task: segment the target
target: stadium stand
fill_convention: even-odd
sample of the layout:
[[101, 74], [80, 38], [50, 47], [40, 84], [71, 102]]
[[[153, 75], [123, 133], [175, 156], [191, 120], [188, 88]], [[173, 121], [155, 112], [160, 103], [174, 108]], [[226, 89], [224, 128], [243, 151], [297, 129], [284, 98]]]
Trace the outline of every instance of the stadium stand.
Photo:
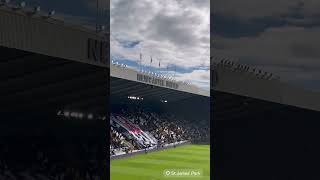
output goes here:
[[125, 102], [112, 105], [113, 112], [112, 110], [110, 121], [111, 126], [110, 135], [110, 143], [111, 141], [110, 151], [111, 155], [115, 155], [123, 153], [129, 153], [133, 151], [148, 148], [158, 148], [169, 144], [178, 143], [184, 141], [189, 141], [195, 143], [209, 143], [210, 140], [209, 133], [210, 132], [207, 119], [200, 115], [196, 121], [192, 120], [176, 115], [177, 113], [161, 110], [158, 104], [162, 102], [149, 102], [145, 104], [141, 102], [137, 103], [131, 101], [125, 101]]
[[166, 147], [176, 144], [188, 141], [194, 143], [202, 143], [209, 144], [210, 139], [209, 134], [209, 117], [210, 95], [209, 91], [200, 88], [192, 84], [176, 80], [172, 78], [152, 72], [148, 72], [143, 70], [135, 70], [113, 60], [111, 64], [110, 73], [111, 78], [110, 83], [111, 112], [110, 123], [112, 128], [110, 130], [110, 155], [114, 157], [124, 153], [139, 152], [142, 150]]

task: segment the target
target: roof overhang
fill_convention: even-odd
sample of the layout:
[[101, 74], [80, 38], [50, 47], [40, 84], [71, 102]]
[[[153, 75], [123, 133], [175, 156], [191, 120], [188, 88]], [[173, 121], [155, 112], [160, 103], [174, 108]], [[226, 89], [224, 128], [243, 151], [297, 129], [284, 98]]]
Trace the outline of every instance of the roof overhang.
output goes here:
[[84, 63], [38, 54], [0, 46], [0, 69], [1, 73], [0, 80], [0, 96], [1, 112], [16, 112], [55, 111], [67, 109], [78, 111], [97, 113], [106, 113], [107, 107], [109, 87], [109, 72], [108, 68], [101, 67]]
[[[161, 75], [152, 74], [145, 72], [141, 72], [134, 69], [128, 68], [124, 66], [115, 64], [112, 64], [110, 70], [110, 76], [115, 79], [120, 79], [124, 80], [121, 82], [126, 82], [132, 84], [134, 84], [146, 87], [152, 87], [153, 89], [157, 89], [168, 92], [170, 95], [170, 93], [181, 94], [190, 94], [202, 96], [210, 97], [210, 92], [197, 87], [197, 86], [191, 84], [187, 84], [183, 82], [177, 81], [160, 76]], [[132, 86], [132, 91], [140, 91], [133, 87]]]
[[0, 46], [18, 49], [39, 54], [85, 63], [103, 67], [109, 67], [109, 37], [108, 33], [104, 32], [99, 33], [87, 28], [70, 24], [67, 23], [54, 17], [49, 17], [40, 13], [34, 14], [25, 10], [13, 10], [12, 8], [4, 6], [0, 6]]
[[282, 104], [289, 105], [312, 110], [320, 111], [320, 93], [310, 91], [290, 85], [277, 79], [263, 77], [261, 74], [257, 74], [249, 71], [245, 71], [237, 69], [231, 68], [229, 66], [225, 66], [221, 64], [215, 64], [213, 63], [211, 68], [212, 80], [212, 85], [211, 89], [215, 91], [224, 92], [263, 100]]

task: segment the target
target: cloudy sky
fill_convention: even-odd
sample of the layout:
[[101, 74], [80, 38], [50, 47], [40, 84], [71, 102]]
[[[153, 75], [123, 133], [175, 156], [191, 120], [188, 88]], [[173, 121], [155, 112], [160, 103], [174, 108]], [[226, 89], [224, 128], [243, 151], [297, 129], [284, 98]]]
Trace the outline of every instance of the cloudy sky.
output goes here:
[[161, 0], [157, 1], [153, 0], [111, 0], [110, 4], [111, 12], [110, 10], [111, 47], [112, 59], [121, 63], [124, 63], [133, 68], [139, 69], [140, 51], [142, 55], [142, 65], [144, 69], [174, 76], [178, 80], [188, 81], [198, 86], [208, 90], [210, 74], [209, 70], [210, 62], [210, 0]]
[[[113, 59], [121, 63], [124, 63], [133, 68], [139, 69], [139, 63], [140, 51], [142, 54], [142, 64], [145, 70], [147, 70], [173, 76], [178, 80], [188, 81], [205, 89], [209, 90], [210, 39], [210, 0], [110, 0], [111, 16], [110, 18], [111, 32], [111, 50]], [[55, 9], [56, 17], [75, 24], [80, 24], [88, 27], [95, 28], [96, 18], [96, 0], [25, 0], [28, 7], [32, 7], [40, 5], [42, 11], [47, 12]], [[109, 19], [105, 16], [106, 4], [109, 0], [98, 0], [100, 14], [98, 20], [101, 23], [109, 24]], [[22, 1], [16, 0], [12, 0], [11, 4], [17, 4]], [[153, 60], [150, 66], [151, 55]]]
[[227, 56], [239, 58], [239, 62], [263, 69], [274, 73], [280, 76], [281, 80], [288, 82], [297, 86], [310, 89], [316, 91], [320, 91], [320, 15], [319, 11], [320, 7], [320, 1], [316, 0], [224, 0], [215, 0], [212, 7], [211, 24], [213, 45], [212, 54], [219, 56]]

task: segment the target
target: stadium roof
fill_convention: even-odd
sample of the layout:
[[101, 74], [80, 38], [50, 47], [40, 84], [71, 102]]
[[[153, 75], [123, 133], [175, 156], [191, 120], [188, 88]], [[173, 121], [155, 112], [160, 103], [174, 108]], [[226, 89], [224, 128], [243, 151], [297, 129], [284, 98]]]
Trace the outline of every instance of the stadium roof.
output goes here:
[[40, 12], [34, 13], [27, 10], [16, 10], [11, 7], [0, 6], [0, 46], [18, 49], [43, 55], [76, 61], [103, 67], [109, 67], [109, 37], [105, 31], [97, 32], [93, 30], [80, 26], [69, 24], [61, 20], [55, 18], [55, 16], [49, 16]]
[[111, 95], [130, 96], [134, 96], [148, 98], [159, 98], [174, 101], [194, 96], [201, 96], [210, 97], [209, 92], [201, 89], [196, 86], [164, 77], [156, 74], [152, 73], [143, 72], [128, 68], [124, 65], [112, 64], [110, 69], [111, 79]]
[[[137, 80], [137, 76], [138, 72], [127, 69], [120, 68], [115, 67], [111, 68], [111, 80], [108, 79], [110, 71], [108, 37], [105, 32], [97, 33], [83, 27], [68, 24], [47, 15], [35, 14], [22, 10], [16, 10], [6, 7], [0, 7], [0, 68], [1, 72], [0, 93], [2, 112], [37, 111], [56, 111], [66, 109], [77, 111], [85, 110], [94, 113], [105, 113], [107, 108], [109, 84], [111, 85], [111, 94], [118, 96], [141, 96], [147, 99], [157, 98], [165, 99], [169, 101], [176, 101], [199, 95], [208, 96], [196, 87], [168, 80], [163, 87], [160, 80], [156, 80], [157, 83], [151, 82], [142, 82]], [[146, 80], [146, 77], [140, 77], [139, 80]], [[129, 74], [134, 72], [133, 77]]]
[[110, 88], [111, 96], [129, 97], [127, 96], [140, 97], [146, 100], [167, 100], [168, 102], [172, 102], [189, 99], [189, 98], [197, 96], [209, 97], [209, 92], [201, 89], [193, 85], [180, 82], [157, 75], [139, 71], [132, 69], [128, 68], [125, 66], [116, 64], [112, 64], [110, 71], [111, 77]]
[[84, 110], [94, 113], [106, 113], [108, 89], [109, 59], [108, 37], [104, 32], [98, 33], [80, 26], [71, 25], [64, 22], [40, 13], [36, 14], [23, 10], [16, 10], [1, 5], [0, 10], [0, 65], [1, 77], [0, 88], [1, 112], [51, 111], [55, 111], [63, 109], [68, 109], [78, 111]]
[[211, 66], [212, 74], [212, 89], [218, 92], [224, 92], [242, 96], [254, 98], [271, 102], [289, 105], [312, 110], [320, 111], [320, 93], [310, 91], [293, 86], [279, 80], [279, 77], [273, 75], [273, 74], [253, 69], [247, 66], [225, 62], [212, 62], [212, 68]]
[[100, 113], [104, 112], [106, 107], [108, 89], [107, 78], [107, 69], [96, 66], [38, 54], [32, 53], [10, 48], [0, 47], [0, 64], [1, 78], [0, 87], [1, 111], [12, 111], [17, 112], [24, 111], [45, 111], [43, 110], [56, 111], [61, 109], [82, 110], [86, 110], [91, 112]]
[[168, 102], [172, 102], [176, 101], [183, 100], [196, 96], [195, 94], [174, 90], [147, 84], [123, 79], [114, 77], [111, 77], [110, 89], [111, 95], [111, 96], [128, 97], [128, 96], [139, 97], [143, 98], [145, 100], [167, 100]]

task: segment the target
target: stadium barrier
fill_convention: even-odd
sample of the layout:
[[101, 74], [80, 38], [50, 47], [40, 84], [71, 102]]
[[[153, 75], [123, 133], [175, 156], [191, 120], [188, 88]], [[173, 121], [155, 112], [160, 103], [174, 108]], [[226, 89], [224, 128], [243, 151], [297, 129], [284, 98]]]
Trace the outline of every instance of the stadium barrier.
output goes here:
[[163, 147], [156, 147], [158, 146], [148, 148], [146, 149], [136, 150], [130, 153], [124, 153], [110, 156], [110, 160], [119, 159], [129, 157], [140, 154], [144, 154], [147, 150], [147, 153], [152, 152], [168, 149], [189, 144], [191, 144], [191, 142], [189, 141], [181, 141], [179, 142], [173, 143], [164, 145]]

